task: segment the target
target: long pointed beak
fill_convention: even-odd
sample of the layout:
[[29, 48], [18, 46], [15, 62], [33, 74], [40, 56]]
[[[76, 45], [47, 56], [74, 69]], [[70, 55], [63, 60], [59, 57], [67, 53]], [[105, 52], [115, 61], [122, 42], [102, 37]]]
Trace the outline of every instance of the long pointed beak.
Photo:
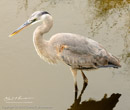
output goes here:
[[30, 25], [32, 22], [26, 21], [25, 23], [18, 28], [11, 34], [8, 36], [11, 37], [18, 33], [26, 27]]

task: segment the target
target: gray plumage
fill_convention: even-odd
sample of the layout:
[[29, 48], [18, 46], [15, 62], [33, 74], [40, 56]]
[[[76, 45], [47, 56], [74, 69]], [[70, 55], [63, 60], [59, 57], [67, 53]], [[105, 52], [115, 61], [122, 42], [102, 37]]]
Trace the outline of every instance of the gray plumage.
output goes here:
[[51, 28], [53, 24], [53, 20], [51, 15], [48, 12], [38, 11], [34, 13], [33, 13], [31, 17], [21, 26], [14, 32], [9, 36], [12, 36], [19, 32], [25, 27], [31, 24], [34, 24], [41, 21], [43, 23], [39, 26], [38, 26], [34, 32], [33, 36], [33, 40], [35, 48], [39, 56], [50, 63], [56, 63], [59, 61], [61, 61], [65, 63], [71, 67], [71, 70], [74, 77], [75, 89], [77, 92], [77, 81], [76, 77], [77, 73], [77, 70], [81, 70], [82, 75], [85, 83], [89, 82], [88, 81], [87, 78], [84, 74], [82, 70], [96, 69], [99, 68], [112, 67], [116, 68], [120, 67], [119, 60], [114, 56], [107, 52], [102, 46], [102, 45], [95, 41], [86, 37], [84, 37], [80, 35], [68, 33], [59, 33], [55, 35], [52, 36], [49, 41], [44, 40], [43, 38], [43, 34], [47, 33]]
[[113, 56], [104, 49], [100, 44], [95, 41], [88, 38], [86, 38], [82, 36], [74, 34], [66, 33], [61, 33], [54, 35], [50, 40], [50, 45], [51, 43], [54, 47], [54, 50], [56, 50], [56, 47], [60, 49], [62, 45], [65, 46], [66, 46], [62, 51], [58, 53], [58, 57], [63, 60], [66, 64], [70, 65], [72, 68], [81, 69], [89, 69], [93, 68], [94, 69], [102, 67], [120, 67], [119, 60], [115, 57]]

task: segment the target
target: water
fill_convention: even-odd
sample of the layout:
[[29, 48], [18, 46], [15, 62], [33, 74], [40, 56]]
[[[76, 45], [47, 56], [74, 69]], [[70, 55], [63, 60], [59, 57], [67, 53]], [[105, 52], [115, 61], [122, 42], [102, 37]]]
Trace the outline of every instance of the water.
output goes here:
[[[1, 32], [0, 43], [0, 109], [13, 109], [10, 107], [34, 107], [40, 107], [44, 110], [46, 109], [65, 110], [99, 110], [103, 110], [104, 107], [110, 110], [113, 108], [115, 110], [130, 110], [130, 104], [129, 106], [130, 98], [130, 58], [130, 16], [129, 11], [130, 1], [128, 0], [122, 1], [124, 0], [103, 0], [99, 1], [87, 0], [52, 0], [54, 1], [48, 0], [12, 0], [14, 1], [1, 0], [0, 5], [1, 10], [0, 11], [1, 25], [0, 34]], [[102, 44], [107, 50], [116, 56], [120, 58], [122, 67], [119, 69], [101, 69], [93, 71], [85, 71], [87, 78], [88, 76], [89, 83], [85, 90], [80, 94], [83, 85], [82, 82], [82, 78], [80, 72], [78, 74], [78, 79], [79, 95], [77, 100], [74, 100], [74, 93], [73, 78], [71, 74], [68, 66], [63, 64], [54, 65], [50, 65], [45, 62], [41, 60], [35, 51], [32, 41], [32, 34], [34, 30], [38, 24], [28, 28], [24, 30], [15, 36], [11, 38], [7, 36], [12, 32], [19, 26], [25, 22], [32, 13], [37, 10], [46, 10], [51, 13], [54, 19], [54, 25], [50, 32], [44, 36], [47, 40], [52, 35], [59, 32], [68, 32], [80, 34], [95, 40]], [[25, 99], [31, 102], [33, 103], [8, 103], [4, 98], [11, 99], [16, 102], [18, 101], [18, 97], [26, 98], [31, 96], [33, 99]], [[19, 98], [21, 102], [26, 100]], [[20, 109], [27, 110], [25, 108]]]

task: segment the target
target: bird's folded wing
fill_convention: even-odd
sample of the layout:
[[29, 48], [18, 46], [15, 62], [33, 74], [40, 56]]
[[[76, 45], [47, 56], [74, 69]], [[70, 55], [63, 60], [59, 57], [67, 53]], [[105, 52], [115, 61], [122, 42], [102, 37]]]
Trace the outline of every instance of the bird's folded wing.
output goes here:
[[105, 49], [90, 45], [79, 46], [78, 44], [78, 46], [66, 45], [60, 45], [57, 51], [58, 54], [61, 59], [67, 64], [73, 67], [74, 68], [82, 68], [87, 69], [94, 68], [98, 68], [98, 66], [103, 66], [108, 64], [108, 60], [109, 54], [108, 55], [106, 51], [105, 50]]
[[62, 34], [58, 34], [51, 38], [50, 42], [52, 43], [55, 48], [56, 46], [57, 54], [61, 60], [65, 62], [67, 64], [73, 67], [74, 68], [97, 68], [107, 66], [110, 64], [114, 66], [120, 66], [119, 61], [118, 59], [109, 53], [97, 42], [91, 39], [83, 37], [83, 36], [72, 34], [64, 33], [60, 33]]

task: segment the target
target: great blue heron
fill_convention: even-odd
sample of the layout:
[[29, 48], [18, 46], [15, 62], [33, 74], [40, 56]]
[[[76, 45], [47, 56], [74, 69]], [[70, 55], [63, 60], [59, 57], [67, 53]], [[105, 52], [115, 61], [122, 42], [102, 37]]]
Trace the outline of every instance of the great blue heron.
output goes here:
[[62, 61], [68, 65], [70, 66], [72, 74], [74, 78], [75, 91], [77, 92], [78, 88], [77, 85], [77, 81], [76, 77], [77, 73], [77, 70], [80, 70], [82, 74], [84, 82], [86, 85], [88, 83], [88, 79], [87, 78], [83, 72], [83, 70], [87, 70], [94, 69], [111, 67], [116, 68], [121, 67], [121, 66], [118, 59], [110, 53], [107, 52], [102, 46], [102, 45], [95, 41], [86, 37], [84, 37], [80, 35], [69, 33], [59, 33], [55, 35], [52, 36], [49, 41], [47, 41], [43, 38], [43, 34], [47, 33], [51, 28], [53, 24], [53, 20], [51, 15], [48, 12], [44, 11], [35, 11], [28, 20], [11, 34], [10, 37], [21, 31], [21, 30], [30, 25], [34, 24], [38, 22], [42, 22], [42, 24], [36, 28], [33, 34], [33, 42], [36, 50], [39, 56], [46, 61], [47, 61], [50, 63], [57, 63], [58, 61]]

